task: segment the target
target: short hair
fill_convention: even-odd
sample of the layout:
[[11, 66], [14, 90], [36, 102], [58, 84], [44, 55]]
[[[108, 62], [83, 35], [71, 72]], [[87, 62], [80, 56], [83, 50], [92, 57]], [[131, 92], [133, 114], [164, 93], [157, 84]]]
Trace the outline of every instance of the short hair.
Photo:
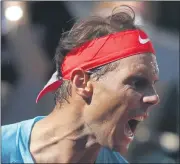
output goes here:
[[[90, 40], [104, 36], [109, 34], [126, 30], [139, 29], [137, 28], [140, 28], [135, 25], [135, 14], [134, 10], [130, 7], [125, 5], [123, 5], [119, 7], [120, 8], [115, 8], [110, 16], [105, 17], [99, 16], [91, 16], [87, 18], [86, 19], [86, 20], [77, 21], [74, 25], [70, 31], [63, 33], [58, 45], [55, 56], [56, 65], [56, 69], [58, 73], [58, 78], [59, 80], [62, 76], [61, 66], [63, 62], [64, 57], [74, 48], [80, 46], [84, 43]], [[68, 98], [71, 94], [71, 86], [70, 81], [66, 80], [63, 80], [63, 84], [59, 87], [55, 93], [55, 102], [63, 103], [65, 99], [68, 103]], [[91, 71], [90, 77], [92, 78], [96, 78], [96, 80], [98, 80], [106, 74], [107, 72], [112, 71], [116, 69], [119, 63], [119, 61], [114, 61], [116, 62], [113, 62], [92, 70]], [[118, 12], [114, 12], [117, 10], [115, 9], [119, 9]]]

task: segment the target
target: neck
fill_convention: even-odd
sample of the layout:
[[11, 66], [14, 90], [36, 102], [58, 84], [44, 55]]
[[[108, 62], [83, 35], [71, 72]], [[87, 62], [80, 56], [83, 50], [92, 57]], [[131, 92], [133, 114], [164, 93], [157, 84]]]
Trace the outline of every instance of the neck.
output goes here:
[[83, 122], [82, 110], [76, 109], [71, 107], [67, 108], [64, 105], [64, 109], [55, 109], [50, 115], [36, 123], [32, 130], [30, 146], [30, 150], [35, 162], [52, 163], [80, 163], [82, 162], [87, 163], [91, 163], [95, 162], [97, 156], [100, 148], [100, 145], [97, 143], [96, 138], [92, 133], [84, 121]]

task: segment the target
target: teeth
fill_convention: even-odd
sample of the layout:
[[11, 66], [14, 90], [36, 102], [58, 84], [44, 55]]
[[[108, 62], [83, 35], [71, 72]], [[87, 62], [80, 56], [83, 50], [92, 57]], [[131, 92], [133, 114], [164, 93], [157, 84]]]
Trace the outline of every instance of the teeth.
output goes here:
[[140, 121], [144, 121], [144, 117], [142, 116], [134, 118], [135, 120]]
[[149, 113], [147, 111], [145, 114], [145, 117], [148, 117], [149, 115]]
[[135, 120], [140, 121], [140, 122], [145, 120], [149, 115], [149, 113], [147, 112], [143, 115], [132, 118]]

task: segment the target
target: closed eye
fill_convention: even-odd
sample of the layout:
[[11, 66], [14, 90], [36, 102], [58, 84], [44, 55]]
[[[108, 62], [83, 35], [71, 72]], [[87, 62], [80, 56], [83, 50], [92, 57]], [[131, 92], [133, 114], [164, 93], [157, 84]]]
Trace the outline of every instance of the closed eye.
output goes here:
[[126, 82], [130, 85], [135, 89], [142, 89], [146, 88], [149, 84], [148, 78], [147, 80], [145, 77], [139, 76], [132, 76], [130, 77], [127, 79], [126, 78]]
[[147, 80], [143, 79], [138, 79], [140, 80], [134, 80], [132, 83], [134, 88], [138, 89], [145, 88], [148, 84]]

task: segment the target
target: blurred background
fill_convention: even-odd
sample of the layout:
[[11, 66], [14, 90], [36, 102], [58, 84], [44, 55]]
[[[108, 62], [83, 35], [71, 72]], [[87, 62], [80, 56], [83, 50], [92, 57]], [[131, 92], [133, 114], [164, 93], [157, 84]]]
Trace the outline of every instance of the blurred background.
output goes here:
[[113, 8], [126, 3], [135, 9], [136, 15], [136, 23], [140, 25], [146, 30], [155, 46], [160, 72], [160, 81], [157, 85], [157, 90], [160, 96], [161, 101], [159, 105], [155, 107], [150, 114], [150, 117], [144, 122], [140, 124], [137, 130], [135, 138], [130, 146], [129, 151], [126, 157], [130, 163], [179, 163], [179, 88], [179, 33], [178, 29], [180, 21], [179, 20], [180, 2], [142, 2], [128, 1], [98, 2], [88, 1], [84, 2], [66, 1], [53, 2], [3, 1], [1, 4], [2, 13], [1, 11], [1, 125], [8, 124], [32, 118], [38, 115], [46, 115], [54, 108], [54, 96], [50, 93], [42, 98], [37, 105], [35, 102], [36, 96], [44, 86], [55, 70], [54, 56], [56, 47], [61, 36], [61, 33], [70, 29], [77, 18], [84, 18], [90, 15], [107, 15], [111, 13]]

